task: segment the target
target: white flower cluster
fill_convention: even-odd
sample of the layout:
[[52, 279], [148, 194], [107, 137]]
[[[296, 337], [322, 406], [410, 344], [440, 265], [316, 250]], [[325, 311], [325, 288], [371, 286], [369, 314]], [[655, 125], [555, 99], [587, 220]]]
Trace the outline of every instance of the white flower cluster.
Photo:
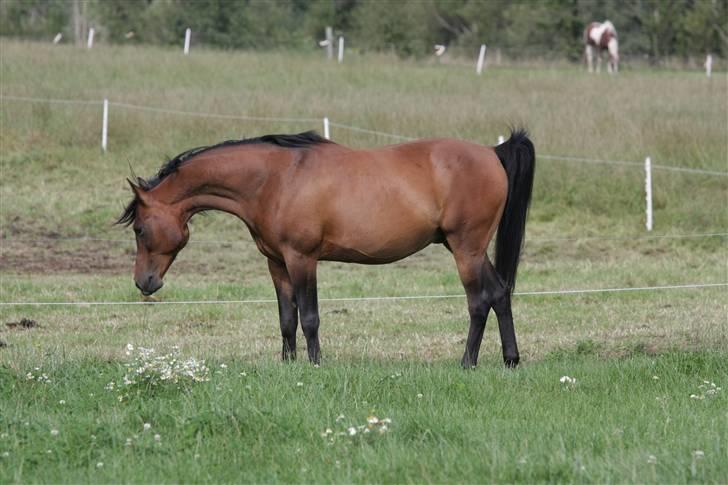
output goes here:
[[[133, 359], [124, 365], [129, 369], [122, 379], [122, 383], [110, 382], [104, 388], [109, 391], [121, 390], [125, 387], [137, 385], [146, 387], [157, 386], [167, 383], [176, 384], [209, 381], [209, 369], [205, 364], [205, 360], [198, 360], [194, 358], [182, 359], [178, 347], [174, 346], [168, 354], [156, 355], [155, 349], [140, 347], [136, 348], [131, 344], [126, 345], [126, 355]], [[120, 400], [124, 399], [120, 395]]]
[[26, 380], [32, 380], [41, 383], [50, 383], [51, 381], [47, 374], [41, 372], [39, 367], [35, 367], [33, 372], [28, 372], [26, 375]]
[[330, 428], [321, 433], [321, 437], [327, 440], [329, 444], [334, 444], [340, 438], [348, 438], [356, 439], [355, 437], [363, 437], [369, 435], [386, 434], [389, 430], [389, 426], [392, 422], [390, 418], [381, 419], [376, 416], [372, 415], [367, 418], [367, 424], [355, 426], [346, 426], [343, 422], [346, 416], [340, 415], [336, 418], [336, 422], [343, 428], [336, 432]]
[[563, 384], [569, 385], [570, 384], [576, 384], [577, 381], [576, 378], [573, 378], [565, 375], [560, 378], [560, 382]]
[[716, 396], [718, 393], [722, 391], [722, 388], [717, 386], [714, 382], [709, 381], [705, 380], [702, 384], [698, 386], [699, 390], [699, 394], [691, 394], [690, 397], [691, 399], [702, 400]]

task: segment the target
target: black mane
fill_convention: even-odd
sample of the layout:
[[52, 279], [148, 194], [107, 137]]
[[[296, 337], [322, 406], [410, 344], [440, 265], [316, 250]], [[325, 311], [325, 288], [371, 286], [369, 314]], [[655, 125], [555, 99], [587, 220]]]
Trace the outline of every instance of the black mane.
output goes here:
[[[228, 140], [214, 145], [197, 147], [181, 153], [163, 164], [156, 175], [149, 179], [136, 178], [136, 182], [141, 189], [145, 191], [152, 189], [157, 186], [167, 177], [178, 169], [183, 163], [204, 152], [221, 147], [265, 143], [274, 145], [284, 148], [304, 148], [320, 144], [333, 143], [313, 131], [309, 131], [296, 134], [279, 134], [265, 135], [260, 137], [237, 140]], [[129, 225], [134, 221], [139, 200], [135, 197], [127, 206], [115, 224]]]

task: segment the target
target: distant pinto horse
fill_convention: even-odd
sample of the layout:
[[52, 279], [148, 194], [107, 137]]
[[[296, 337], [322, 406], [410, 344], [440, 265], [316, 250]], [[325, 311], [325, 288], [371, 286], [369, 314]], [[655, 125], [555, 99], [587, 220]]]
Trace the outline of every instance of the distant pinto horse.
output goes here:
[[608, 51], [608, 62], [607, 64], [608, 72], [613, 73], [618, 72], [619, 55], [618, 50], [618, 38], [616, 30], [613, 24], [608, 20], [602, 23], [593, 22], [588, 25], [584, 32], [585, 54], [589, 72], [594, 72], [593, 62], [596, 49], [597, 65], [597, 72], [600, 72], [601, 66], [601, 55], [602, 51]]
[[[505, 365], [513, 367], [520, 362], [511, 312], [511, 297], [519, 261], [534, 176], [535, 149], [524, 131], [516, 130], [506, 142], [494, 148], [452, 139], [423, 140], [368, 150], [354, 150], [324, 139], [313, 132], [290, 135], [270, 135], [187, 150], [165, 164], [153, 179], [129, 181], [134, 197], [116, 223], [133, 225], [137, 248], [134, 272], [135, 284], [147, 296], [162, 288], [162, 279], [189, 236], [188, 222], [195, 213], [216, 209], [237, 216], [246, 224], [260, 252], [266, 257], [277, 296], [284, 360], [295, 358], [299, 317], [311, 363], [320, 363], [317, 263], [322, 260], [384, 265], [406, 257], [434, 243], [442, 243], [453, 255], [467, 298], [471, 323], [462, 364], [466, 369], [476, 364], [487, 317], [491, 307], [497, 315]], [[497, 230], [494, 266], [485, 252]]]

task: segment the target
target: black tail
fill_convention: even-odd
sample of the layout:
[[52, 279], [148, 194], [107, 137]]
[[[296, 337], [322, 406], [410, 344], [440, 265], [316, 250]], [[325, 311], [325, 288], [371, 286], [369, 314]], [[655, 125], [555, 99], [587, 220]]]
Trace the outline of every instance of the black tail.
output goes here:
[[515, 129], [506, 142], [495, 147], [495, 151], [507, 174], [508, 182], [508, 193], [507, 200], [499, 226], [496, 238], [495, 265], [497, 273], [505, 280], [508, 290], [512, 292], [515, 285], [517, 270], [524, 238], [526, 221], [532, 193], [535, 165], [535, 150], [526, 130], [522, 129]]

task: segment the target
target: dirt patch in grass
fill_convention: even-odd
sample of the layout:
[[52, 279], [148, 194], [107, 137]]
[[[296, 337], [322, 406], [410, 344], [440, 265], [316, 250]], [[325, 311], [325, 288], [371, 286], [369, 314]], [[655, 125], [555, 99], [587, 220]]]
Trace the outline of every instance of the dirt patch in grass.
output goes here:
[[[124, 242], [75, 239], [75, 240], [46, 238], [42, 240], [14, 240], [8, 239], [0, 241], [0, 271], [21, 274], [41, 273], [45, 274], [58, 273], [91, 274], [130, 274], [133, 268], [136, 251], [133, 242]], [[177, 261], [174, 268], [182, 271], [202, 274], [216, 272], [223, 272], [229, 267], [220, 260], [207, 258], [203, 261]]]
[[120, 247], [117, 243], [113, 248], [109, 247], [111, 243], [105, 243], [101, 241], [68, 241], [64, 240], [54, 241], [49, 239], [41, 241], [16, 241], [6, 240], [2, 242], [2, 251], [0, 255], [0, 267], [5, 271], [10, 271], [20, 273], [44, 273], [63, 272], [86, 273], [118, 273], [124, 271], [128, 271], [133, 263], [133, 249]]

